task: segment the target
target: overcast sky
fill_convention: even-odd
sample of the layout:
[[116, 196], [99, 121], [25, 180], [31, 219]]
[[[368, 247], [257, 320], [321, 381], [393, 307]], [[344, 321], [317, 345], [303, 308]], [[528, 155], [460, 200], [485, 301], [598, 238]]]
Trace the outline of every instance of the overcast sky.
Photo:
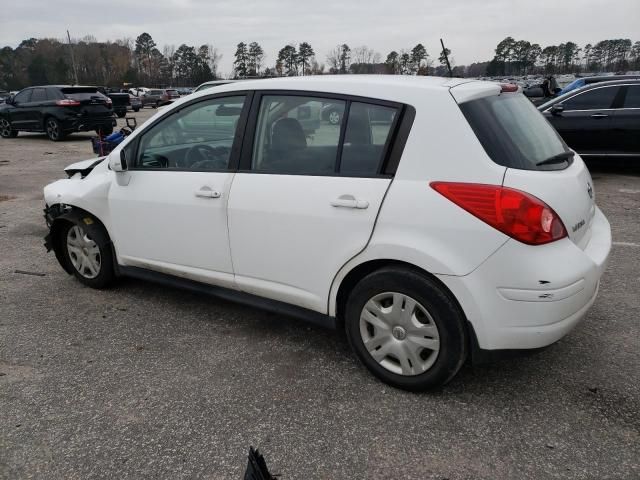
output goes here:
[[582, 45], [610, 38], [630, 38], [634, 41], [640, 40], [640, 0], [439, 0], [322, 0], [318, 1], [292, 0], [110, 0], [103, 2], [90, 2], [86, 0], [17, 0], [5, 9], [0, 35], [0, 46], [8, 45], [15, 48], [23, 39], [49, 37], [63, 39], [67, 27], [75, 39], [91, 34], [101, 41], [127, 37], [135, 38], [144, 31], [150, 33], [161, 50], [164, 44], [189, 45], [213, 44], [223, 55], [219, 70], [230, 73], [236, 43], [260, 42], [266, 53], [265, 66], [273, 65], [279, 49], [288, 43], [310, 42], [320, 63], [325, 63], [327, 52], [337, 44], [346, 43], [350, 46], [368, 45], [385, 56], [391, 50], [409, 49], [419, 42], [424, 44], [432, 59], [438, 58], [440, 36], [451, 50], [456, 65], [491, 59], [496, 43], [508, 35], [544, 46], [569, 41]]

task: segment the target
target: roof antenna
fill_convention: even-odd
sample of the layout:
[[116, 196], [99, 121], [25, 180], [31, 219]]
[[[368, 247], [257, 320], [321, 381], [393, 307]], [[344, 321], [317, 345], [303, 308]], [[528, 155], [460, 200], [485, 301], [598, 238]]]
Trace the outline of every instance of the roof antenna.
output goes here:
[[442, 38], [441, 37], [440, 41], [442, 48], [442, 55], [444, 56], [448, 70], [449, 74], [449, 77], [453, 77], [452, 71], [448, 57], [447, 52], [447, 50], [444, 45]]
[[73, 51], [73, 47], [71, 41], [69, 30], [67, 30], [67, 35], [69, 46], [71, 57], [74, 74], [74, 77], [75, 85], [78, 85], [78, 78], [76, 65]]

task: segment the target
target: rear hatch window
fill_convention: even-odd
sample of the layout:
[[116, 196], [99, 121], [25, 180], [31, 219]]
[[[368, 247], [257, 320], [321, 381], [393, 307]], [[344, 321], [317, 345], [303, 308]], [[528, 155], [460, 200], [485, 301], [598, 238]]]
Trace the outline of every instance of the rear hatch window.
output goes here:
[[66, 87], [61, 89], [61, 91], [65, 98], [78, 101], [81, 105], [82, 113], [85, 115], [111, 115], [111, 101], [108, 97], [101, 93], [94, 87]]
[[179, 94], [177, 90], [166, 90], [166, 93], [171, 96], [174, 96], [179, 97]]
[[572, 161], [570, 150], [549, 123], [530, 101], [522, 95], [510, 93], [487, 96], [459, 104], [463, 113], [489, 157], [497, 164], [510, 168], [525, 170], [560, 170], [568, 167]]

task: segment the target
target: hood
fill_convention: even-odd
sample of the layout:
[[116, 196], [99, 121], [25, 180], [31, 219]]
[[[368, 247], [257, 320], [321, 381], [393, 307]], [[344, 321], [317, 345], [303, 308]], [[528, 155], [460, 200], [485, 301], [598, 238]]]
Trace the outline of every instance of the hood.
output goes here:
[[80, 172], [82, 178], [86, 177], [92, 170], [106, 158], [106, 156], [101, 157], [89, 159], [78, 162], [71, 164], [64, 168], [64, 170], [70, 178], [76, 174]]

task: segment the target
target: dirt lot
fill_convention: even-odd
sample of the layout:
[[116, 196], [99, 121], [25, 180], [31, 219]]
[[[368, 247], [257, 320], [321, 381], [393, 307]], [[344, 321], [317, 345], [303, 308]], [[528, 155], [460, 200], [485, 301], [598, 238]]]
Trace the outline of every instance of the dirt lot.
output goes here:
[[[42, 186], [62, 176], [64, 165], [92, 156], [87, 134], [77, 134], [60, 143], [52, 143], [43, 136], [22, 134], [16, 139], [0, 139], [0, 478], [207, 478], [216, 479], [241, 478], [249, 445], [260, 446], [272, 471], [287, 479], [433, 478], [438, 479], [555, 478], [640, 479], [640, 168], [628, 169], [599, 165], [592, 169], [599, 203], [612, 224], [615, 244], [599, 297], [583, 323], [560, 343], [537, 355], [483, 367], [468, 367], [440, 393], [419, 395], [396, 391], [378, 382], [356, 363], [341, 335], [258, 310], [130, 279], [107, 291], [92, 291], [65, 274], [41, 243], [46, 230], [42, 216]], [[145, 110], [136, 117], [146, 119], [153, 111]]]

